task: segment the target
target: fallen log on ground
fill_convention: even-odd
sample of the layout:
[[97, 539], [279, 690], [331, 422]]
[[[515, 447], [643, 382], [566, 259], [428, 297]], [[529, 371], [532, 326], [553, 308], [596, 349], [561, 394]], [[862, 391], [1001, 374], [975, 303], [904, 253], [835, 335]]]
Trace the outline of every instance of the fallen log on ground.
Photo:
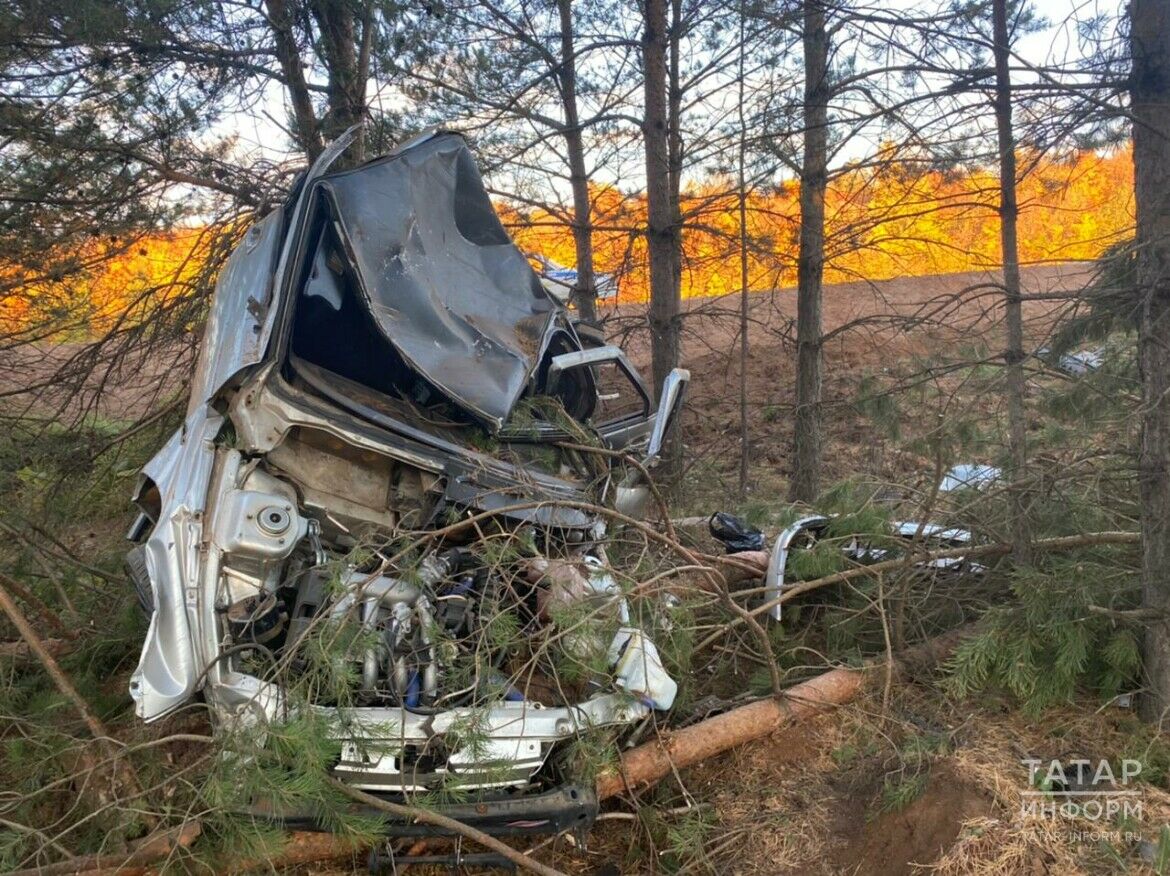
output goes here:
[[[788, 689], [782, 697], [758, 701], [729, 711], [674, 732], [666, 731], [656, 740], [645, 743], [623, 754], [618, 768], [604, 772], [597, 778], [597, 794], [601, 800], [625, 791], [648, 787], [676, 770], [691, 766], [711, 757], [848, 702], [862, 691], [868, 670], [888, 665], [880, 662], [861, 669], [835, 669]], [[972, 628], [964, 627], [910, 649], [897, 659], [897, 668], [916, 673], [945, 659], [962, 639], [971, 633]]]
[[319, 862], [336, 860], [361, 854], [368, 850], [369, 846], [342, 835], [324, 832], [306, 831], [293, 831], [288, 834], [285, 843], [278, 854], [269, 859], [242, 860], [228, 867], [224, 872], [228, 874], [238, 874], [263, 871], [274, 872]]
[[652, 785], [676, 769], [684, 768], [770, 733], [791, 722], [797, 722], [853, 699], [862, 688], [863, 674], [862, 670], [836, 669], [793, 687], [781, 698], [758, 701], [697, 723], [677, 732], [665, 732], [661, 739], [641, 745], [623, 754], [619, 769], [602, 773], [597, 780], [598, 799], [605, 799], [628, 789], [635, 790]]
[[186, 848], [200, 836], [203, 826], [197, 821], [189, 821], [178, 827], [147, 838], [135, 850], [121, 854], [100, 854], [75, 857], [64, 861], [11, 872], [9, 876], [65, 876], [69, 874], [83, 874], [108, 873], [126, 876], [148, 872], [151, 866], [165, 859], [178, 849]]

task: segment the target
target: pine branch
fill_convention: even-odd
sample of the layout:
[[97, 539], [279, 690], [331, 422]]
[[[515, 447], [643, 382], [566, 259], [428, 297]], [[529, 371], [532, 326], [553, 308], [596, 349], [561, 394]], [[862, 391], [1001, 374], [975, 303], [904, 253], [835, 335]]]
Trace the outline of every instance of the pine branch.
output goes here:
[[[119, 753], [115, 739], [74, 686], [46, 645], [33, 628], [2, 582], [0, 580], [0, 607], [8, 617], [60, 692], [73, 706], [82, 719], [93, 738], [110, 751], [111, 755], [116, 757]], [[128, 798], [135, 798], [142, 795], [142, 788], [135, 771], [130, 763], [122, 761], [114, 770]], [[153, 816], [143, 813], [142, 820], [152, 827], [156, 824]]]
[[449, 831], [478, 843], [500, 854], [518, 866], [540, 876], [565, 876], [560, 871], [536, 861], [492, 836], [444, 815], [419, 807], [392, 803], [357, 789], [339, 780], [330, 779], [329, 783], [340, 792], [358, 802], [399, 818], [409, 819]]
[[[941, 559], [983, 559], [1006, 556], [1012, 552], [1012, 546], [1003, 542], [985, 545], [958, 547], [911, 555], [864, 566], [859, 566], [812, 580], [799, 582], [788, 588], [779, 596], [748, 611], [748, 615], [755, 617], [806, 593], [831, 585], [899, 570], [915, 563]], [[1094, 546], [1139, 544], [1140, 533], [1121, 531], [1107, 531], [1043, 539], [1031, 542], [1032, 553], [1065, 551]], [[696, 645], [696, 653], [715, 643], [733, 628], [744, 622], [742, 618], [736, 617]], [[736, 567], [742, 566], [734, 554], [727, 558], [727, 564]], [[766, 574], [766, 568], [756, 568], [760, 576]]]

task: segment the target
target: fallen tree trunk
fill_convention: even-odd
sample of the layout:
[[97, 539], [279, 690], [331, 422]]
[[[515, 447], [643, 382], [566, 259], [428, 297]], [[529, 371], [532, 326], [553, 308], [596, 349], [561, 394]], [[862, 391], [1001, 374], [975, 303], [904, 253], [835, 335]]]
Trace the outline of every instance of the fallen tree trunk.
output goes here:
[[236, 874], [261, 871], [278, 872], [300, 866], [349, 857], [364, 853], [369, 846], [338, 834], [312, 831], [293, 831], [288, 834], [287, 839], [279, 854], [269, 859], [239, 861], [228, 868], [225, 873]]
[[163, 860], [178, 849], [186, 848], [200, 836], [203, 826], [197, 821], [190, 821], [178, 827], [148, 838], [134, 850], [124, 854], [100, 854], [77, 857], [61, 862], [11, 872], [9, 876], [64, 876], [68, 874], [97, 874], [106, 873], [128, 876], [148, 872], [150, 866]]
[[602, 773], [597, 780], [598, 799], [605, 799], [628, 789], [634, 790], [652, 785], [676, 769], [686, 767], [770, 733], [791, 722], [797, 722], [853, 699], [862, 688], [863, 670], [836, 669], [788, 689], [782, 698], [763, 700], [740, 707], [678, 731], [663, 734], [661, 739], [641, 745], [623, 754], [619, 769]]
[[[835, 669], [788, 689], [782, 697], [754, 702], [674, 732], [663, 733], [658, 740], [646, 743], [624, 753], [617, 768], [603, 772], [597, 779], [597, 794], [601, 800], [625, 791], [648, 787], [676, 770], [696, 764], [708, 758], [851, 701], [862, 691], [867, 671], [887, 663], [877, 663], [862, 669]], [[907, 650], [896, 661], [896, 669], [915, 674], [944, 660], [961, 640], [971, 634], [973, 627], [963, 627]]]

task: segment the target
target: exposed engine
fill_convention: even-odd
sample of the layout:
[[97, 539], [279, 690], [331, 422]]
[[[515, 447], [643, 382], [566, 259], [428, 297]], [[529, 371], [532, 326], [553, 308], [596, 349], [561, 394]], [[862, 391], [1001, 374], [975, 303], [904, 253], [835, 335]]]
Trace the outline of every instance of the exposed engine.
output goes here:
[[[458, 767], [465, 787], [506, 786], [527, 782], [557, 741], [590, 726], [631, 721], [653, 709], [669, 709], [677, 689], [649, 638], [631, 625], [629, 607], [608, 567], [604, 548], [586, 534], [603, 534], [604, 526], [591, 521], [588, 531], [561, 532], [531, 525], [495, 537], [522, 546], [505, 558], [485, 555], [482, 529], [464, 544], [444, 543], [417, 551], [364, 520], [360, 510], [339, 515], [305, 503], [292, 472], [267, 470], [229, 450], [223, 477], [241, 486], [227, 490], [214, 514], [215, 545], [221, 552], [221, 573], [214, 608], [220, 632], [219, 647], [225, 667], [260, 666], [257, 675], [294, 679], [311, 658], [314, 638], [350, 631], [345, 653], [355, 680], [351, 703], [357, 724], [381, 727], [346, 741], [338, 771], [365, 788], [400, 790], [420, 789], [451, 781], [452, 767]], [[608, 665], [609, 672], [570, 686], [553, 681], [543, 637], [554, 636], [559, 611], [573, 605], [592, 621], [559, 637], [557, 653], [593, 666]], [[487, 746], [463, 757], [439, 743], [443, 723], [483, 721], [491, 738], [493, 722], [504, 728]], [[394, 746], [380, 744], [388, 719], [398, 728]], [[492, 629], [503, 613], [509, 615], [510, 640]], [[325, 698], [313, 704], [324, 709], [339, 705]], [[536, 648], [517, 648], [517, 641], [537, 644]], [[588, 700], [574, 706], [569, 696]]]

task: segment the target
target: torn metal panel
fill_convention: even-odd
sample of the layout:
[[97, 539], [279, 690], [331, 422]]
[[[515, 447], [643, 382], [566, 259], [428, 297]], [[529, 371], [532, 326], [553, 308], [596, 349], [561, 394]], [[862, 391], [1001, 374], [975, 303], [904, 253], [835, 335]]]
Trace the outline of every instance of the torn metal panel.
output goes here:
[[558, 308], [538, 280], [522, 253], [513, 245], [495, 213], [464, 139], [447, 133], [359, 168], [326, 176], [318, 185], [326, 197], [343, 245], [353, 263], [364, 300], [377, 325], [410, 366], [442, 392], [498, 428], [502, 424], [525, 389], [547, 343]]
[[226, 263], [219, 277], [191, 388], [188, 414], [207, 402], [241, 369], [259, 362], [263, 351], [265, 318], [270, 304], [274, 269], [284, 237], [284, 210], [278, 207], [249, 229]]
[[941, 492], [948, 492], [964, 488], [983, 489], [1001, 480], [1003, 475], [1002, 469], [987, 464], [967, 463], [955, 465], [945, 473], [939, 488]]
[[[240, 371], [263, 360], [275, 323], [277, 297], [291, 253], [292, 236], [287, 234], [290, 208], [286, 206], [276, 208], [250, 228], [233, 251], [218, 278], [191, 386], [188, 415], [192, 414], [198, 406], [210, 400]], [[359, 128], [355, 127], [346, 132], [319, 156], [305, 177], [306, 185], [322, 175], [355, 139]], [[305, 197], [293, 200], [291, 223], [295, 225], [302, 221], [307, 208]]]
[[[207, 414], [206, 407], [195, 412], [145, 467], [135, 496], [149, 516], [155, 515], [149, 536], [144, 539], [143, 550], [151, 595], [151, 617], [140, 660], [130, 680], [130, 691], [138, 716], [148, 721], [164, 716], [185, 703], [194, 691], [202, 663], [195, 649], [195, 640], [188, 611], [198, 597], [201, 569], [198, 561], [202, 536], [202, 513], [205, 507], [214, 458], [213, 442], [222, 424], [222, 417]], [[154, 495], [147, 501], [146, 492]]]

